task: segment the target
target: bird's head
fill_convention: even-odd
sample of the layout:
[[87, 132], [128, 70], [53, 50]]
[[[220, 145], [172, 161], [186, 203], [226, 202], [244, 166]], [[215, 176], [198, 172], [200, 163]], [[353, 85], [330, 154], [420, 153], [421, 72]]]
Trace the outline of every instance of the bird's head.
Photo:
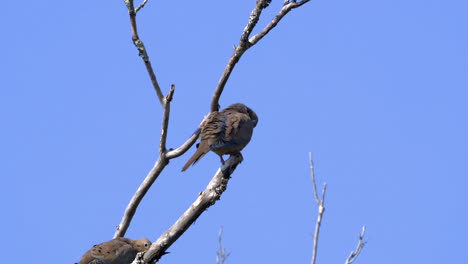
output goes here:
[[141, 252], [146, 251], [148, 250], [152, 243], [147, 239], [145, 238], [144, 238], [134, 241], [134, 248], [137, 252]]
[[254, 123], [254, 126], [255, 128], [258, 123], [258, 117], [255, 112], [251, 109], [247, 107], [246, 106], [248, 114], [250, 118]]
[[234, 110], [241, 113], [246, 114], [248, 115], [254, 124], [254, 128], [258, 123], [258, 117], [254, 111], [250, 108], [245, 105], [240, 103], [237, 103], [229, 106], [224, 110], [222, 111], [229, 110]]

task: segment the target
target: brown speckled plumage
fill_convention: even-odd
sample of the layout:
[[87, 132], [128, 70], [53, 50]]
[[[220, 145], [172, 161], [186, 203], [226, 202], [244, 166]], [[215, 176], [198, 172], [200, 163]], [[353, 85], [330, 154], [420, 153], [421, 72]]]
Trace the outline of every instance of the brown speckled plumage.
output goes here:
[[258, 118], [254, 111], [242, 104], [233, 104], [219, 112], [212, 112], [203, 123], [201, 127], [202, 128], [200, 136], [201, 140], [195, 153], [187, 162], [182, 169], [184, 172], [190, 165], [194, 164], [208, 152], [211, 150], [220, 156], [222, 164], [224, 161], [221, 155], [234, 154], [240, 154], [240, 151], [248, 144], [252, 137], [253, 129], [258, 124]]
[[128, 264], [132, 262], [135, 258], [137, 253], [148, 250], [151, 244], [151, 243], [148, 239], [144, 238], [138, 240], [134, 240], [120, 237], [111, 240], [94, 246], [84, 254], [78, 264]]

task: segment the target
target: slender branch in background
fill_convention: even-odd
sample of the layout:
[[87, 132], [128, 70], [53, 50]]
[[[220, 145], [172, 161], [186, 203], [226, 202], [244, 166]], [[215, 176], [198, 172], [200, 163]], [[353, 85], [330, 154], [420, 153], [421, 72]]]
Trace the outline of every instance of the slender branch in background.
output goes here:
[[198, 218], [206, 209], [215, 204], [216, 201], [219, 200], [222, 194], [226, 189], [231, 175], [234, 171], [238, 164], [242, 161], [242, 157], [239, 155], [232, 155], [216, 173], [203, 192], [201, 192], [196, 200], [172, 226], [154, 242], [144, 256], [145, 263], [152, 263], [157, 262], [166, 251]]
[[361, 234], [360, 232], [358, 244], [355, 250], [356, 251], [352, 251], [347, 259], [346, 258], [345, 264], [350, 264], [356, 260], [356, 259], [359, 255], [366, 242], [363, 241], [364, 236], [365, 234], [366, 228], [364, 225], [362, 228]]
[[235, 66], [241, 57], [248, 49], [254, 45], [267, 34], [272, 29], [273, 29], [286, 14], [293, 9], [298, 7], [310, 1], [311, 0], [304, 0], [299, 2], [293, 1], [292, 2], [286, 1], [285, 2], [283, 7], [273, 20], [258, 34], [249, 39], [250, 35], [260, 18], [262, 12], [269, 4], [272, 0], [257, 0], [256, 5], [251, 14], [248, 22], [242, 33], [238, 46], [235, 49], [233, 54], [229, 60], [214, 92], [211, 103], [211, 111], [219, 111], [219, 100], [226, 84]]
[[[312, 154], [310, 151], [309, 155], [310, 171], [312, 179], [313, 188], [314, 194], [314, 198], [318, 206], [318, 213], [313, 240], [313, 250], [311, 264], [316, 264], [317, 251], [319, 238], [320, 229], [323, 216], [325, 209], [324, 205], [325, 201], [325, 196], [327, 184], [324, 183], [322, 191], [321, 200], [318, 193], [316, 181]], [[365, 234], [365, 226], [363, 226], [359, 238], [358, 244], [355, 251], [352, 251], [349, 256], [346, 260], [345, 264], [351, 264], [359, 255], [361, 251], [365, 244], [366, 243], [362, 241]]]
[[[158, 83], [148, 55], [144, 43], [140, 39], [138, 34], [136, 18], [136, 11], [134, 7], [134, 0], [124, 0], [129, 12], [131, 26], [132, 32], [132, 40], [139, 52], [139, 55], [142, 59], [145, 65], [153, 86], [155, 90], [159, 100], [162, 106], [164, 107], [164, 97], [160, 87]], [[146, 1], [137, 8], [141, 9], [146, 3]]]
[[325, 209], [324, 205], [325, 201], [325, 196], [327, 184], [325, 183], [324, 182], [321, 199], [319, 199], [316, 182], [313, 162], [312, 155], [311, 151], [309, 154], [310, 170], [313, 185], [314, 195], [315, 200], [318, 206], [318, 214], [314, 233], [313, 240], [313, 250], [311, 264], [315, 264], [316, 262], [317, 251], [319, 238], [320, 229], [323, 216]]
[[223, 264], [230, 254], [230, 253], [226, 251], [226, 249], [222, 247], [222, 236], [223, 230], [222, 225], [219, 230], [218, 237], [218, 248], [216, 260], [217, 264]]

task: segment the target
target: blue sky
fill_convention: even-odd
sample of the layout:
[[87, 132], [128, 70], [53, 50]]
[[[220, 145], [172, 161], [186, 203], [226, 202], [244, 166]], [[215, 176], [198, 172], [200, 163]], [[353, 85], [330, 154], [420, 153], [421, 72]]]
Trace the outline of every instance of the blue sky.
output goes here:
[[[465, 258], [468, 216], [467, 204], [468, 170], [468, 74], [467, 1], [320, 1], [309, 3], [291, 13], [264, 39], [246, 53], [232, 75], [220, 101], [222, 108], [234, 102], [243, 102], [256, 111], [260, 119], [252, 141], [243, 152], [245, 160], [238, 168], [221, 200], [202, 215], [186, 234], [171, 247], [160, 263], [215, 263], [218, 228], [224, 226], [223, 244], [231, 253], [227, 263], [309, 263], [317, 208], [313, 199], [308, 163], [308, 152], [313, 152], [319, 184], [328, 182], [326, 209], [319, 248], [318, 263], [342, 263], [356, 244], [361, 225], [367, 225], [367, 245], [356, 263], [459, 263]], [[3, 120], [1, 157], [2, 163], [3, 237], [9, 239], [5, 263], [24, 255], [38, 263], [74, 263], [91, 245], [111, 239], [128, 201], [156, 160], [161, 120], [161, 109], [142, 63], [132, 43], [127, 12], [123, 1], [96, 1], [92, 5], [81, 1], [9, 1], [0, 19], [3, 29], [1, 76], [0, 112]], [[176, 85], [167, 146], [176, 147], [187, 139], [208, 111], [212, 93], [256, 1], [196, 1], [176, 2], [151, 0], [138, 16], [140, 36], [146, 45], [163, 90], [167, 92], [172, 82]], [[211, 153], [184, 174], [179, 171], [193, 151], [171, 162], [144, 199], [127, 233], [130, 238], [149, 237], [153, 242], [179, 217], [205, 187], [219, 166], [218, 157]], [[274, 1], [262, 16], [259, 28], [265, 25], [279, 9], [282, 1]]]

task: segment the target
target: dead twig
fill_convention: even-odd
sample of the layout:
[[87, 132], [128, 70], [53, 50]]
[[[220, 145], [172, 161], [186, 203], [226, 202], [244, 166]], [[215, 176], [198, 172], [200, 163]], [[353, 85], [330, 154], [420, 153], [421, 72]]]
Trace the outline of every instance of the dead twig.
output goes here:
[[235, 49], [233, 54], [229, 60], [214, 92], [211, 103], [211, 111], [219, 111], [219, 100], [226, 84], [235, 66], [245, 52], [259, 41], [266, 35], [280, 22], [283, 17], [293, 9], [301, 6], [311, 0], [295, 1], [286, 1], [280, 11], [270, 23], [259, 33], [249, 39], [250, 36], [259, 19], [262, 12], [269, 4], [272, 0], [257, 0], [255, 8], [252, 11], [248, 22], [242, 33], [238, 46]]
[[346, 258], [345, 264], [350, 264], [354, 262], [361, 252], [361, 251], [366, 243], [363, 240], [365, 234], [366, 228], [367, 227], [363, 226], [361, 232], [359, 236], [358, 244], [355, 250], [351, 252], [347, 259]]
[[164, 107], [164, 97], [161, 89], [158, 83], [152, 66], [147, 52], [143, 42], [139, 37], [137, 28], [136, 15], [137, 11], [143, 7], [146, 2], [145, 0], [136, 10], [134, 7], [134, 0], [124, 0], [129, 12], [131, 28], [132, 30], [132, 40], [135, 46], [139, 50], [139, 55], [142, 59], [145, 65], [153, 86], [156, 92], [158, 98], [162, 106]]
[[[310, 171], [312, 179], [313, 188], [314, 196], [315, 201], [318, 206], [318, 214], [314, 233], [313, 238], [313, 248], [311, 264], [315, 264], [316, 263], [318, 243], [321, 224], [323, 216], [325, 209], [324, 205], [325, 201], [325, 194], [327, 185], [328, 184], [324, 183], [321, 197], [320, 199], [318, 194], [316, 180], [315, 176], [314, 165], [312, 157], [312, 153], [309, 153], [309, 157]], [[361, 251], [365, 244], [366, 243], [362, 241], [365, 234], [365, 226], [363, 226], [360, 235], [358, 243], [356, 250], [351, 252], [349, 256], [346, 260], [345, 264], [351, 264], [359, 255]]]
[[[166, 142], [169, 118], [170, 110], [170, 103], [172, 99], [176, 87], [172, 84], [170, 91], [163, 101], [164, 107], [162, 122], [162, 127], [160, 139], [160, 146], [159, 157], [154, 166], [136, 192], [129, 203], [125, 211], [121, 221], [114, 235], [114, 238], [124, 236], [127, 230], [139, 204], [149, 189], [165, 167], [169, 162], [170, 159], [166, 157]], [[195, 139], [192, 144], [197, 140]]]
[[318, 206], [318, 214], [314, 233], [313, 240], [313, 248], [311, 264], [315, 264], [316, 262], [317, 251], [319, 238], [320, 229], [323, 216], [325, 209], [324, 205], [325, 201], [325, 194], [327, 185], [328, 184], [324, 183], [322, 193], [321, 199], [319, 199], [317, 188], [313, 161], [312, 157], [312, 153], [310, 151], [309, 155], [310, 171], [312, 179], [315, 200]]
[[218, 248], [217, 255], [216, 260], [217, 258], [217, 264], [223, 264], [230, 254], [230, 253], [226, 251], [226, 249], [222, 247], [222, 236], [223, 230], [222, 225], [219, 230], [218, 237]]
[[135, 13], [136, 13], [145, 6], [148, 1], [149, 0], [145, 0], [135, 9]]

